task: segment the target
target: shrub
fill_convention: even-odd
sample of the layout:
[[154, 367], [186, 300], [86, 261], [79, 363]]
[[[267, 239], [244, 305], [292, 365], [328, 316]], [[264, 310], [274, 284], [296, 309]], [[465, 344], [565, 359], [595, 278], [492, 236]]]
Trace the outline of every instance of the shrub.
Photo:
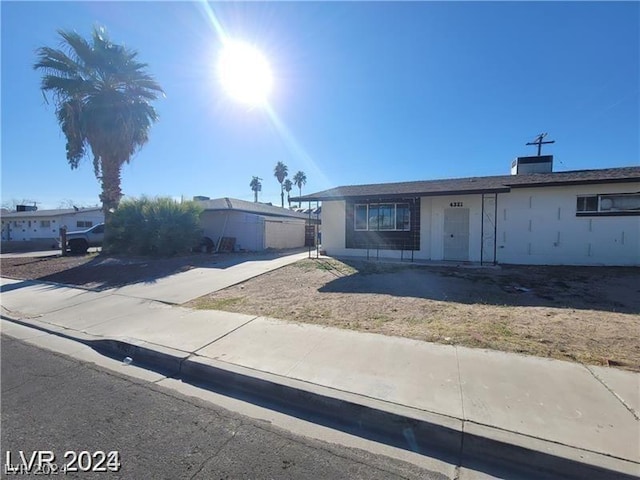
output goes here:
[[177, 202], [170, 198], [161, 197], [152, 199], [144, 196], [139, 199], [124, 200], [107, 221], [106, 236], [103, 248], [106, 253], [141, 255], [168, 256], [189, 252], [194, 246], [198, 245], [202, 237], [199, 217], [202, 210], [195, 202]]

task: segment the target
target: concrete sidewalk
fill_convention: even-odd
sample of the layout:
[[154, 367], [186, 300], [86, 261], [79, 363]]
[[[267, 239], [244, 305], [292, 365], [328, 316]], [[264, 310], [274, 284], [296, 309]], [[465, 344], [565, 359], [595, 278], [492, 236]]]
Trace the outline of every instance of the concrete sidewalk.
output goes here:
[[[435, 448], [453, 456], [460, 452], [497, 461], [531, 462], [561, 476], [602, 478], [640, 475], [640, 375], [632, 372], [485, 350], [440, 345], [400, 338], [291, 323], [268, 318], [213, 311], [194, 311], [148, 299], [157, 295], [134, 288], [94, 292], [40, 283], [2, 279], [3, 318], [103, 347], [141, 363], [155, 363], [190, 381], [231, 386], [249, 396], [258, 388], [272, 403], [281, 400], [291, 408], [302, 405], [319, 415], [344, 415], [342, 421], [359, 425], [375, 423], [381, 436], [400, 426], [397, 441], [402, 447], [427, 454]], [[3, 333], [11, 334], [14, 323], [3, 321]]]

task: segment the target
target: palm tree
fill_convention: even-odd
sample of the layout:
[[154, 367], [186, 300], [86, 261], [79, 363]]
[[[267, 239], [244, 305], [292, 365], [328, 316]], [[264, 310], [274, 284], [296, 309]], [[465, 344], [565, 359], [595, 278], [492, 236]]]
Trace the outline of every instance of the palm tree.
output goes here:
[[[307, 179], [305, 174], [303, 171], [299, 171], [294, 175], [293, 179], [293, 183], [299, 188], [300, 196], [302, 196], [302, 186], [306, 184]], [[300, 203], [299, 201], [299, 205], [300, 207]]]
[[284, 193], [283, 184], [284, 180], [288, 175], [288, 167], [282, 162], [278, 162], [274, 169], [274, 175], [277, 179], [281, 186], [281, 207], [284, 207]]
[[283, 182], [284, 189], [287, 193], [287, 198], [289, 206], [290, 209], [291, 207], [291, 202], [289, 193], [292, 189], [293, 187], [293, 183], [291, 180], [287, 179]]
[[251, 188], [254, 193], [254, 202], [258, 203], [258, 192], [260, 192], [262, 187], [261, 181], [262, 179], [256, 176], [253, 176], [250, 185]]
[[162, 88], [146, 70], [147, 64], [137, 61], [137, 52], [112, 43], [103, 28], [95, 27], [89, 41], [75, 32], [58, 30], [58, 34], [62, 39], [62, 49], [43, 47], [36, 49], [37, 59], [33, 69], [42, 71], [41, 89], [47, 100], [46, 93], [51, 93], [56, 107], [57, 120], [66, 138], [66, 154], [69, 165], [75, 170], [84, 156], [92, 154], [95, 177], [101, 182], [102, 192], [100, 196], [104, 213], [107, 218], [117, 207], [122, 196], [121, 185], [121, 167], [148, 141], [150, 127], [159, 117], [150, 102], [164, 94]]

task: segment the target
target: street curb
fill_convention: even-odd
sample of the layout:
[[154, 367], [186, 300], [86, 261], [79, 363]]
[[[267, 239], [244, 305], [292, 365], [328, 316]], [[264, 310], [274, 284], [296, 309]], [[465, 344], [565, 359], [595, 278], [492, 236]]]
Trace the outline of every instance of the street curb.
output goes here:
[[5, 320], [84, 344], [103, 354], [119, 360], [129, 356], [134, 364], [212, 391], [351, 434], [465, 467], [496, 474], [516, 471], [527, 477], [535, 478], [550, 475], [573, 479], [640, 479], [640, 464], [576, 448], [443, 415], [416, 409], [228, 363], [135, 339], [98, 337], [74, 330], [56, 326], [34, 319], [16, 319], [2, 315]]
[[394, 404], [293, 379], [199, 356], [192, 356], [184, 361], [181, 371], [181, 377], [189, 382], [206, 387], [222, 394], [243, 400], [274, 410], [373, 440], [422, 454], [437, 453], [439, 457], [453, 462], [458, 459], [462, 443], [462, 420]]

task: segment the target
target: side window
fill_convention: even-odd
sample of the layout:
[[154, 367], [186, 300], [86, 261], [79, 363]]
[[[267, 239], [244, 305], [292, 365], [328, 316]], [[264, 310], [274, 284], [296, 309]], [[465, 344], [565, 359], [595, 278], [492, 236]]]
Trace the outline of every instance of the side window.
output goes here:
[[93, 233], [99, 234], [104, 233], [104, 225], [98, 225], [93, 231]]
[[619, 214], [636, 215], [640, 214], [640, 194], [636, 193], [624, 193], [620, 194], [605, 194], [577, 196], [576, 214], [595, 214], [612, 215]]
[[632, 195], [634, 194], [617, 195], [611, 194], [613, 195], [602, 195], [600, 199], [600, 211], [627, 211], [625, 212], [634, 211], [640, 211], [640, 194]]
[[597, 194], [592, 196], [581, 196], [577, 197], [577, 203], [576, 212], [598, 212], [598, 198]]

